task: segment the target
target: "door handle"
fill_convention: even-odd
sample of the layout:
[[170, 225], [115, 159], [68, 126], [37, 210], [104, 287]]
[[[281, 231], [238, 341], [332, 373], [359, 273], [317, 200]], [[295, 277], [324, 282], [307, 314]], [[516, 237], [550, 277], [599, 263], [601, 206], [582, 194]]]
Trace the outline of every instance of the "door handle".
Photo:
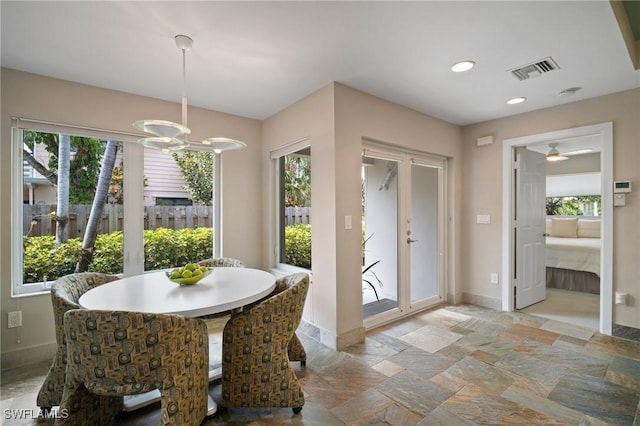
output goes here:
[[418, 242], [418, 240], [414, 240], [409, 237], [407, 239], [407, 243], [409, 244], [411, 243]]

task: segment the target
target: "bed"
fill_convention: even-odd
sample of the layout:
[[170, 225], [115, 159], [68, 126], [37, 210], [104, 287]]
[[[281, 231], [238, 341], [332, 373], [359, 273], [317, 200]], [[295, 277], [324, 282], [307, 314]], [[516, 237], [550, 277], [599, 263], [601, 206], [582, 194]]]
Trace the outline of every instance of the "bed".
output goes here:
[[547, 219], [546, 254], [546, 287], [600, 294], [600, 289], [600, 223], [598, 219], [554, 218]]

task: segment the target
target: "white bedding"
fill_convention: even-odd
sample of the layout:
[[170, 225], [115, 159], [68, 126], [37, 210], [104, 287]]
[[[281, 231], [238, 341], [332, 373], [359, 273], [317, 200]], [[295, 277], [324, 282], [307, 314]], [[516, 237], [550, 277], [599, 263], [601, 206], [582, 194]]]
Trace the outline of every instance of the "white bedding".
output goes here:
[[600, 254], [601, 240], [598, 238], [568, 238], [546, 237], [546, 266], [550, 267], [591, 272], [599, 276], [600, 268]]

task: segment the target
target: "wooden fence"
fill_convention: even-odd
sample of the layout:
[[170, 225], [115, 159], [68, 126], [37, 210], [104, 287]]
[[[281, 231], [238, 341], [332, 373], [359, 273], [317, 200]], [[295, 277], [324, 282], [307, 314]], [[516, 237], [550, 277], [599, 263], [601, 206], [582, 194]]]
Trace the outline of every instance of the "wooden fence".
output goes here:
[[[213, 211], [211, 206], [144, 206], [144, 229], [168, 228], [177, 229], [212, 226]], [[28, 236], [55, 235], [56, 229], [56, 222], [55, 217], [56, 205], [35, 204], [37, 205], [23, 205], [23, 235]], [[91, 205], [70, 205], [69, 210], [69, 238], [83, 237], [91, 210]], [[99, 233], [109, 233], [123, 229], [123, 205], [106, 204], [104, 209]]]
[[[144, 229], [150, 229], [163, 228], [176, 229], [213, 226], [213, 211], [211, 206], [144, 206]], [[30, 236], [55, 235], [56, 229], [56, 222], [55, 217], [56, 205], [37, 204], [35, 205], [23, 205], [23, 235]], [[69, 210], [69, 238], [83, 237], [91, 210], [91, 205], [70, 205]], [[106, 204], [104, 209], [99, 233], [109, 233], [123, 229], [123, 205]], [[310, 224], [310, 207], [286, 207], [285, 212], [285, 225], [304, 224]]]
[[285, 207], [285, 226], [297, 224], [310, 224], [310, 215], [311, 211], [310, 207]]

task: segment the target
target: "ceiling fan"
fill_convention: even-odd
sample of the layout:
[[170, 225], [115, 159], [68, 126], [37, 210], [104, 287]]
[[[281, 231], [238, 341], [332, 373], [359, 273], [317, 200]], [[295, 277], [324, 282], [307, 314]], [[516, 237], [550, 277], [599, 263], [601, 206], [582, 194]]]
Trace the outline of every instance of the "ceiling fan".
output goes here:
[[560, 153], [557, 148], [560, 143], [549, 143], [550, 150], [546, 156], [547, 160], [553, 162], [567, 160], [569, 156], [577, 155], [592, 152], [592, 149], [588, 148], [586, 149], [582, 149]]

